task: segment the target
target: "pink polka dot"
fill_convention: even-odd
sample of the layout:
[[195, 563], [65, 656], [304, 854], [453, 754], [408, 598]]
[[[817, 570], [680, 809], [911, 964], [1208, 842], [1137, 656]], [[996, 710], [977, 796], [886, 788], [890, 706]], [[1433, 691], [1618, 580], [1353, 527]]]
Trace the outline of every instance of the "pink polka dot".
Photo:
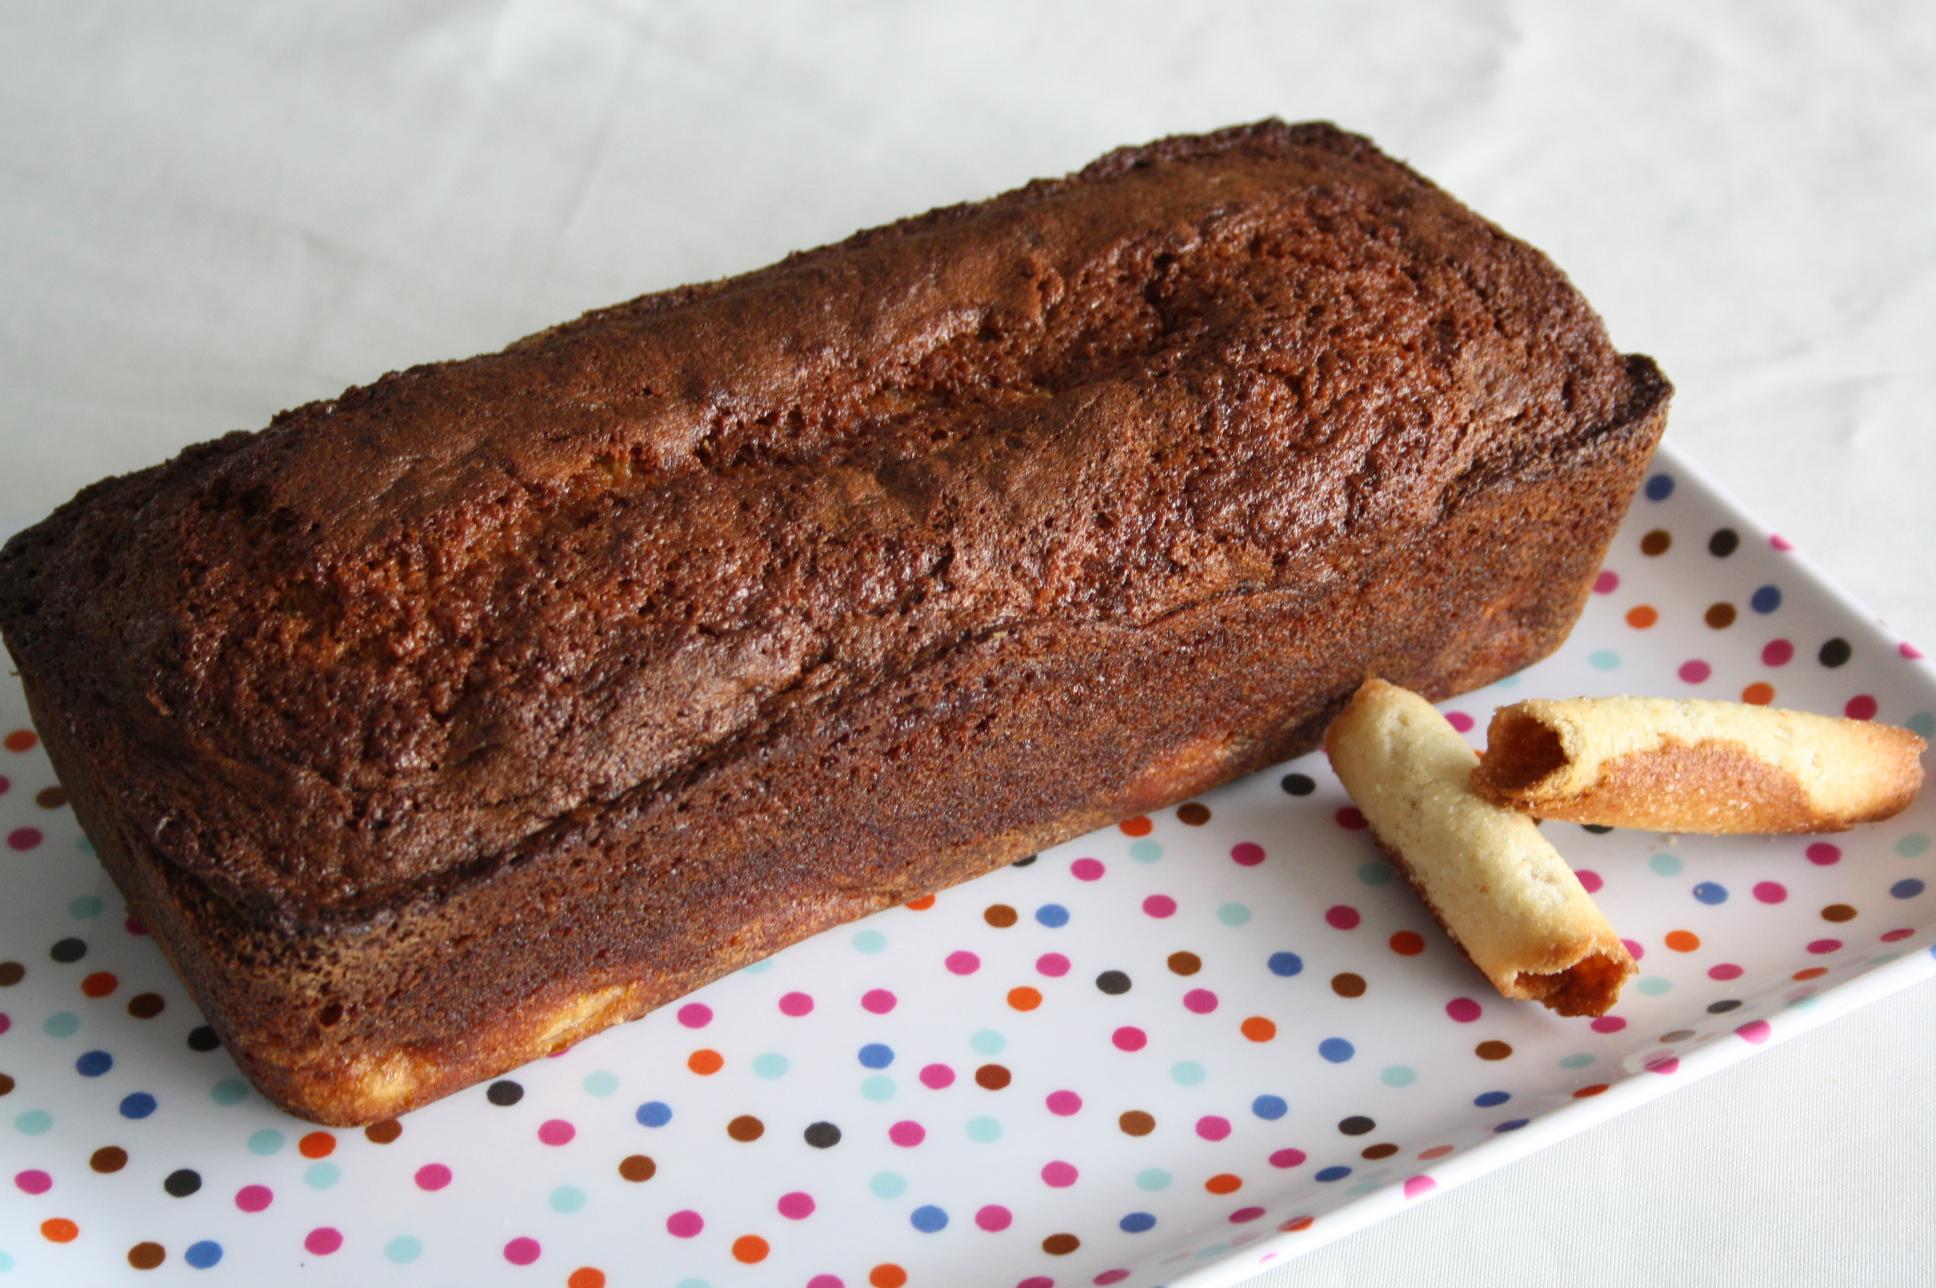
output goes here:
[[339, 1250], [343, 1242], [343, 1237], [339, 1231], [332, 1227], [323, 1226], [312, 1229], [304, 1238], [304, 1246], [310, 1253], [320, 1256], [330, 1255]]
[[1782, 667], [1792, 660], [1795, 651], [1792, 642], [1778, 637], [1764, 646], [1761, 656], [1763, 664], [1770, 667]]
[[1627, 1021], [1621, 1017], [1610, 1015], [1605, 1015], [1594, 1018], [1590, 1025], [1593, 1032], [1604, 1034], [1609, 1034], [1623, 1031], [1627, 1026]]
[[1881, 942], [1889, 943], [1896, 942], [1909, 937], [1915, 933], [1913, 928], [1898, 928], [1883, 933], [1879, 938]]
[[145, 926], [138, 917], [130, 915], [124, 921], [124, 928], [129, 935], [136, 936], [145, 936], [147, 931]]
[[433, 1192], [440, 1190], [449, 1184], [452, 1178], [452, 1173], [449, 1167], [443, 1164], [434, 1162], [423, 1165], [415, 1173], [415, 1182], [420, 1189]]
[[250, 1184], [239, 1188], [233, 1201], [238, 1209], [246, 1213], [256, 1213], [267, 1209], [273, 1201], [273, 1192], [269, 1187], [257, 1184]]
[[713, 1019], [713, 1013], [710, 1007], [703, 1003], [693, 1002], [681, 1006], [676, 1014], [680, 1024], [688, 1028], [703, 1028]]
[[1741, 966], [1731, 963], [1719, 963], [1709, 968], [1707, 972], [1710, 978], [1719, 981], [1730, 981], [1741, 977], [1744, 972]]
[[5, 1012], [0, 1012], [0, 1035], [3, 1035], [11, 1029], [12, 1023], [10, 1016]]
[[1112, 1042], [1118, 1049], [1128, 1052], [1139, 1051], [1145, 1047], [1148, 1039], [1146, 1034], [1140, 1027], [1125, 1025], [1116, 1029], [1112, 1035]]
[[975, 1223], [981, 1229], [988, 1232], [999, 1232], [1007, 1229], [1012, 1223], [1012, 1214], [1008, 1208], [999, 1204], [988, 1204], [978, 1209], [975, 1215]]
[[1166, 918], [1174, 914], [1177, 908], [1175, 900], [1168, 895], [1154, 894], [1146, 898], [1142, 904], [1143, 911], [1148, 915], [1155, 918]]
[[700, 1214], [692, 1210], [679, 1210], [666, 1217], [666, 1229], [672, 1236], [683, 1239], [695, 1237], [703, 1231], [705, 1223]]
[[1324, 915], [1326, 923], [1339, 930], [1350, 930], [1356, 928], [1361, 920], [1359, 912], [1351, 906], [1341, 904], [1330, 907]]
[[1232, 1223], [1241, 1224], [1251, 1222], [1263, 1216], [1265, 1211], [1262, 1207], [1248, 1206], [1233, 1211], [1229, 1216], [1228, 1220]]
[[1593, 584], [1594, 593], [1604, 595], [1613, 593], [1620, 584], [1620, 579], [1615, 571], [1602, 569], [1597, 575]]
[[1294, 1148], [1282, 1148], [1271, 1153], [1268, 1158], [1270, 1165], [1276, 1168], [1285, 1169], [1296, 1167], [1306, 1161], [1307, 1156], [1304, 1151]]
[[1758, 1045], [1766, 1041], [1772, 1029], [1766, 1020], [1757, 1019], [1745, 1023], [1735, 1028], [1735, 1033], [1750, 1043]]
[[844, 1282], [840, 1277], [830, 1274], [817, 1274], [808, 1280], [806, 1288], [845, 1288]]
[[503, 1247], [503, 1256], [510, 1263], [521, 1266], [532, 1264], [539, 1259], [541, 1248], [537, 1240], [527, 1237], [522, 1236], [509, 1240]]
[[14, 1178], [16, 1186], [25, 1193], [31, 1195], [39, 1195], [47, 1192], [52, 1186], [52, 1178], [46, 1171], [37, 1169], [26, 1169], [17, 1173]]
[[1446, 1014], [1455, 1021], [1461, 1023], [1470, 1023], [1479, 1019], [1484, 1011], [1480, 1003], [1470, 997], [1457, 997], [1448, 1002], [1445, 1007]]
[[954, 1071], [947, 1065], [942, 1063], [930, 1063], [921, 1069], [918, 1076], [923, 1085], [936, 1090], [944, 1089], [952, 1085], [956, 1078]]
[[926, 1132], [922, 1125], [912, 1120], [902, 1120], [891, 1125], [888, 1133], [890, 1141], [896, 1145], [905, 1148], [910, 1148], [920, 1145], [925, 1139]]
[[1217, 994], [1207, 989], [1192, 989], [1185, 994], [1182, 1000], [1186, 1009], [1197, 1014], [1206, 1014], [1216, 1011], [1218, 1004]]
[[1231, 857], [1239, 865], [1248, 867], [1259, 865], [1265, 860], [1266, 854], [1262, 846], [1252, 842], [1247, 841], [1238, 843], [1231, 848]]
[[1809, 953], [1817, 955], [1825, 955], [1839, 951], [1843, 946], [1842, 941], [1832, 938], [1823, 938], [1812, 941], [1806, 946]]
[[1130, 1274], [1129, 1269], [1115, 1268], [1098, 1273], [1091, 1282], [1096, 1285], [1112, 1285], [1126, 1280]]
[[781, 1196], [777, 1204], [777, 1209], [783, 1217], [793, 1220], [802, 1220], [812, 1215], [816, 1209], [816, 1203], [810, 1194], [802, 1191], [792, 1191]]
[[1678, 1070], [1679, 1064], [1678, 1059], [1673, 1057], [1664, 1057], [1649, 1062], [1644, 1066], [1645, 1071], [1664, 1076], [1673, 1074]]
[[1781, 904], [1789, 895], [1784, 885], [1773, 881], [1763, 881], [1755, 884], [1752, 888], [1753, 897], [1764, 904]]
[[1077, 1167], [1065, 1161], [1055, 1160], [1045, 1165], [1041, 1170], [1041, 1177], [1044, 1183], [1054, 1188], [1066, 1188], [1075, 1184], [1079, 1175]]
[[1906, 659], [1915, 660], [1921, 660], [1924, 656], [1921, 651], [1908, 641], [1901, 641], [1898, 646], [1900, 655]]
[[561, 1146], [570, 1143], [575, 1137], [575, 1127], [568, 1121], [560, 1119], [550, 1119], [541, 1124], [537, 1133], [540, 1141], [546, 1145]]
[[1070, 872], [1076, 879], [1084, 881], [1097, 881], [1105, 875], [1106, 867], [1101, 861], [1092, 857], [1083, 857], [1075, 860], [1071, 865]]
[[1815, 842], [1807, 847], [1805, 853], [1809, 861], [1816, 866], [1832, 866], [1839, 862], [1843, 854], [1838, 845], [1826, 842]]
[[1218, 1115], [1206, 1115], [1199, 1118], [1194, 1126], [1199, 1138], [1214, 1142], [1228, 1138], [1232, 1129], [1230, 1121], [1226, 1118]]
[[4, 795], [11, 788], [11, 781], [6, 775], [0, 775], [0, 795]]
[[1334, 817], [1337, 825], [1346, 830], [1358, 831], [1367, 829], [1368, 823], [1364, 816], [1355, 806], [1344, 806], [1337, 810]]
[[1467, 734], [1474, 726], [1474, 722], [1471, 716], [1461, 711], [1446, 712], [1445, 719], [1458, 732]]
[[1046, 1097], [1045, 1103], [1050, 1112], [1059, 1116], [1071, 1116], [1080, 1111], [1083, 1103], [1082, 1098], [1075, 1091], [1063, 1089], [1052, 1092]]
[[1792, 543], [1785, 538], [1778, 534], [1770, 533], [1769, 541], [1772, 548], [1779, 552], [1787, 552], [1793, 549]]
[[1015, 1288], [1055, 1288], [1054, 1279], [1040, 1276], [1031, 1276], [1018, 1282]]
[[897, 1002], [896, 995], [889, 990], [876, 988], [865, 992], [861, 999], [862, 1008], [874, 1014], [886, 1014], [894, 1010]]
[[794, 991], [785, 994], [778, 1000], [778, 1009], [785, 1015], [792, 1017], [801, 1017], [809, 1014], [813, 1011], [815, 1003], [811, 996], [803, 992]]
[[15, 829], [8, 833], [7, 840], [9, 847], [17, 851], [25, 851], [33, 849], [41, 843], [43, 836], [39, 829], [29, 826]]
[[1877, 700], [1870, 694], [1858, 694], [1850, 699], [1845, 706], [1845, 714], [1848, 718], [1867, 721], [1874, 718], [1879, 710]]
[[1629, 939], [1622, 939], [1622, 943], [1629, 955], [1636, 963], [1644, 958], [1645, 954], [1644, 946], [1637, 942]]
[[1406, 1178], [1403, 1184], [1403, 1195], [1408, 1199], [1416, 1198], [1428, 1193], [1436, 1188], [1436, 1183], [1433, 1178], [1425, 1175], [1416, 1175]]
[[1699, 659], [1690, 659], [1682, 664], [1678, 669], [1679, 678], [1686, 683], [1697, 684], [1705, 681], [1711, 676], [1711, 668], [1707, 662]]
[[1585, 891], [1590, 894], [1598, 893], [1603, 887], [1604, 883], [1602, 878], [1596, 871], [1585, 869], [1576, 870], [1576, 875]]
[[1071, 967], [1070, 959], [1058, 952], [1049, 952], [1041, 955], [1036, 962], [1036, 968], [1040, 974], [1053, 978], [1059, 978], [1066, 975]]
[[946, 967], [951, 973], [961, 976], [973, 974], [979, 969], [981, 963], [977, 954], [964, 950], [958, 950], [949, 954], [945, 960]]

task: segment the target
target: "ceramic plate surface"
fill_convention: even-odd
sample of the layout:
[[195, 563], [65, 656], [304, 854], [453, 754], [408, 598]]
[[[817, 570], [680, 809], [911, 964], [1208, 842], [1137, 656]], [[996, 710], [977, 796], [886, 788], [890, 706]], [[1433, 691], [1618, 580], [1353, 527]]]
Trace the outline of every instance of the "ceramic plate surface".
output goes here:
[[[1641, 961], [1614, 1015], [1573, 1021], [1492, 995], [1378, 854], [1321, 758], [1307, 757], [1154, 817], [1133, 819], [981, 880], [822, 935], [633, 1024], [369, 1131], [321, 1130], [274, 1110], [246, 1086], [89, 852], [8, 682], [0, 702], [0, 1158], [0, 1283], [215, 1282], [426, 1283], [826, 1288], [1229, 1284], [1936, 971], [1936, 792], [1896, 820], [1835, 837], [1705, 839], [1545, 825]], [[1929, 665], [1820, 582], [1793, 553], [1663, 452], [1610, 554], [1582, 623], [1557, 657], [1444, 708], [1477, 741], [1494, 706], [1523, 697], [1627, 692], [1752, 700], [1902, 723], [1931, 735], [1936, 688]]]

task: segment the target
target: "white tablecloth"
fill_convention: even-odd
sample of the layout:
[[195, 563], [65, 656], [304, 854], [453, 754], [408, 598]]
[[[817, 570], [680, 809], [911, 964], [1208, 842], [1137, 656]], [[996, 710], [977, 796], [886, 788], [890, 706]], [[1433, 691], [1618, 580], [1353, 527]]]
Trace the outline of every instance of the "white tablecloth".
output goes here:
[[[0, 10], [0, 531], [29, 523], [84, 483], [408, 363], [491, 349], [527, 331], [643, 290], [734, 272], [898, 215], [1070, 169], [1115, 144], [1270, 115], [1329, 118], [1366, 133], [1559, 261], [1604, 314], [1619, 345], [1655, 354], [1678, 386], [1670, 438], [1911, 639], [1936, 645], [1936, 425], [1936, 6], [1921, 3], [1574, 3], [965, 5], [664, 3], [30, 4]], [[1259, 1284], [1481, 1281], [1501, 1285], [1769, 1282], [1908, 1283], [1934, 1273], [1926, 1168], [1936, 1149], [1936, 991], [1924, 987], [1785, 1046], [1298, 1262]]]

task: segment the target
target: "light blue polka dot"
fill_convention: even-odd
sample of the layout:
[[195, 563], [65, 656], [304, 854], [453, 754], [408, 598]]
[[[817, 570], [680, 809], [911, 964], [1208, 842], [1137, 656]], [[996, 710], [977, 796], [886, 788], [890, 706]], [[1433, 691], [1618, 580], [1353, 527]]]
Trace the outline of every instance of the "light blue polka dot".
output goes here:
[[1207, 1071], [1201, 1063], [1191, 1060], [1184, 1060], [1173, 1065], [1170, 1071], [1171, 1076], [1176, 1083], [1185, 1086], [1193, 1086], [1201, 1084], [1207, 1076]]
[[423, 1247], [419, 1239], [410, 1235], [399, 1235], [384, 1245], [384, 1256], [392, 1263], [401, 1265], [413, 1262], [421, 1256]]
[[1616, 669], [1621, 665], [1621, 660], [1618, 654], [1611, 650], [1605, 649], [1599, 649], [1590, 653], [1587, 660], [1590, 666], [1600, 670], [1611, 670]]
[[246, 1097], [247, 1091], [246, 1084], [239, 1079], [229, 1078], [217, 1082], [210, 1088], [210, 1100], [219, 1105], [232, 1105], [240, 1102]]
[[991, 1143], [1000, 1139], [1003, 1130], [1001, 1125], [994, 1117], [978, 1116], [969, 1120], [964, 1127], [970, 1140], [980, 1143]]
[[1229, 1243], [1220, 1241], [1196, 1249], [1191, 1255], [1193, 1260], [1204, 1261], [1219, 1257], [1229, 1250]]
[[1218, 908], [1216, 914], [1218, 920], [1227, 927], [1236, 928], [1246, 925], [1252, 919], [1252, 911], [1247, 905], [1234, 901], [1225, 903]]
[[1374, 1179], [1367, 1179], [1346, 1188], [1345, 1193], [1349, 1196], [1360, 1196], [1371, 1193], [1379, 1188], [1382, 1182]]
[[568, 1215], [580, 1212], [586, 1206], [586, 1193], [578, 1187], [568, 1184], [559, 1186], [552, 1191], [549, 1197], [549, 1204], [554, 1211]]
[[1876, 965], [1883, 965], [1898, 959], [1901, 955], [1895, 952], [1885, 951], [1869, 959], [1869, 964]]
[[11, 1271], [14, 1267], [14, 1262], [12, 1257], [4, 1251], [0, 1251], [0, 1273], [6, 1273]]
[[971, 1048], [980, 1054], [989, 1055], [999, 1054], [1006, 1048], [1006, 1038], [998, 1032], [990, 1029], [983, 1029], [973, 1034], [969, 1040]]
[[1400, 1088], [1412, 1085], [1417, 1079], [1416, 1071], [1409, 1066], [1393, 1065], [1381, 1071], [1379, 1080], [1389, 1087]]
[[1671, 990], [1671, 982], [1664, 977], [1648, 976], [1636, 980], [1634, 984], [1635, 989], [1646, 996], [1663, 996]]
[[1904, 722], [1911, 730], [1926, 739], [1936, 739], [1936, 713], [1922, 711], [1911, 716]]
[[84, 919], [99, 916], [104, 908], [104, 903], [98, 896], [78, 896], [71, 900], [68, 906], [69, 913], [73, 918]]
[[766, 1052], [755, 1057], [751, 1066], [756, 1076], [766, 1079], [776, 1079], [782, 1077], [789, 1071], [790, 1063], [786, 1056], [776, 1052]]
[[1158, 842], [1145, 838], [1132, 842], [1128, 847], [1128, 852], [1131, 858], [1144, 864], [1156, 862], [1162, 857], [1162, 846]]
[[1360, 865], [1357, 870], [1358, 879], [1367, 886], [1379, 887], [1389, 884], [1393, 878], [1395, 872], [1389, 863], [1375, 860]]
[[1810, 995], [1794, 999], [1785, 1004], [1789, 1009], [1805, 1009], [1816, 1005], [1819, 1000], [1819, 995], [1811, 994]]
[[852, 938], [852, 946], [859, 952], [870, 955], [879, 953], [885, 949], [887, 942], [886, 937], [880, 930], [869, 928], [857, 932]]
[[1575, 1053], [1560, 1059], [1559, 1063], [1561, 1067], [1569, 1069], [1583, 1068], [1594, 1063], [1595, 1057], [1589, 1053]]
[[1919, 857], [1929, 849], [1930, 841], [1927, 835], [1920, 833], [1910, 833], [1899, 839], [1894, 847], [1900, 857], [1911, 858]]
[[878, 1103], [891, 1099], [896, 1093], [896, 1084], [893, 1078], [887, 1075], [873, 1075], [861, 1082], [860, 1093], [867, 1100]]
[[1670, 877], [1680, 874], [1684, 866], [1683, 860], [1675, 855], [1667, 853], [1654, 853], [1648, 860], [1650, 868], [1659, 875]]
[[40, 1135], [50, 1130], [53, 1124], [52, 1114], [44, 1110], [37, 1109], [25, 1111], [15, 1117], [14, 1124], [17, 1130], [26, 1135]]
[[742, 968], [742, 973], [751, 974], [760, 974], [770, 970], [773, 964], [773, 959], [769, 957]]
[[283, 1133], [274, 1129], [264, 1128], [251, 1134], [247, 1142], [247, 1148], [253, 1154], [260, 1156], [267, 1156], [275, 1154], [283, 1147], [285, 1140]]
[[583, 1088], [587, 1094], [600, 1097], [609, 1096], [617, 1090], [619, 1085], [618, 1076], [613, 1072], [601, 1070], [588, 1073], [583, 1081]]
[[704, 1280], [696, 1278], [688, 1278], [680, 1281], [673, 1288], [711, 1288], [710, 1284]]
[[78, 840], [76, 848], [79, 853], [89, 856], [93, 856], [95, 852], [90, 839], [83, 835]]
[[1519, 684], [1521, 678], [1520, 673], [1513, 673], [1494, 681], [1492, 687], [1503, 688], [1511, 688]]
[[1158, 1167], [1152, 1167], [1140, 1171], [1133, 1180], [1136, 1186], [1145, 1192], [1157, 1192], [1168, 1188], [1173, 1182], [1172, 1174], [1168, 1170]]
[[869, 1188], [874, 1195], [882, 1199], [893, 1200], [904, 1194], [907, 1188], [907, 1180], [898, 1173], [884, 1171], [875, 1174], [869, 1181]]
[[46, 1019], [43, 1023], [43, 1030], [49, 1037], [62, 1038], [71, 1036], [78, 1031], [81, 1025], [80, 1016], [71, 1012], [57, 1012]]
[[304, 1174], [305, 1183], [313, 1189], [326, 1190], [334, 1186], [341, 1178], [341, 1168], [331, 1161], [319, 1161], [307, 1168]]

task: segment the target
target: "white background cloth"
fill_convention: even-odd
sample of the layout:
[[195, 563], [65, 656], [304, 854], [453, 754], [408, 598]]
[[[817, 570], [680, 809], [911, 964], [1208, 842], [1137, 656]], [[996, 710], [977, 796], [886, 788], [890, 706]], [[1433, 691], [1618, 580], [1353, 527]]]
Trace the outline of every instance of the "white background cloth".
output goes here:
[[[753, 5], [715, 3], [237, 3], [161, 5], [11, 4], [0, 22], [0, 533], [28, 524], [83, 484], [396, 367], [498, 347], [522, 333], [643, 291], [743, 270], [874, 223], [1071, 169], [1116, 144], [1261, 117], [1328, 118], [1362, 131], [1558, 261], [1604, 314], [1619, 345], [1655, 355], [1678, 386], [1669, 438], [1909, 638], [1936, 647], [1936, 424], [1936, 4], [1564, 3], [1506, 0], [1419, 4]], [[1936, 1274], [1926, 1170], [1936, 1151], [1936, 991], [1924, 987], [1793, 1042], [1258, 1280], [1267, 1285], [1344, 1282], [1626, 1285], [1667, 1282], [1910, 1283]]]

